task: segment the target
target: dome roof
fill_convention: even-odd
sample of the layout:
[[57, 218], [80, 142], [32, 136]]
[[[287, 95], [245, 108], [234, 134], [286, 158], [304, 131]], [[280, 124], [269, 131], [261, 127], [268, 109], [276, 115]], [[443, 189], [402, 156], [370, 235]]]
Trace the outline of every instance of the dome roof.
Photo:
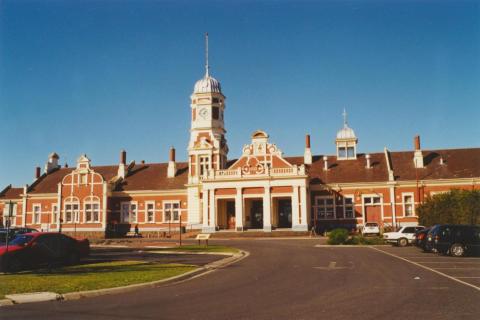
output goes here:
[[194, 93], [221, 93], [221, 86], [219, 81], [207, 74], [204, 77], [196, 82], [194, 88]]
[[337, 132], [337, 139], [356, 139], [356, 136], [353, 129], [352, 129], [346, 125], [344, 127]]

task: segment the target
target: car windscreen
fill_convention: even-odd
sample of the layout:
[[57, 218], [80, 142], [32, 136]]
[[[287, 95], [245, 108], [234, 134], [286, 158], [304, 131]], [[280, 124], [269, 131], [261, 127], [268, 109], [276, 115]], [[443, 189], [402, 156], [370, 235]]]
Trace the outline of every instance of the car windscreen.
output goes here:
[[14, 239], [9, 242], [9, 245], [24, 245], [29, 242], [29, 241], [33, 239], [33, 236], [27, 235], [17, 235]]
[[369, 227], [376, 227], [379, 225], [375, 223], [367, 223], [366, 226]]

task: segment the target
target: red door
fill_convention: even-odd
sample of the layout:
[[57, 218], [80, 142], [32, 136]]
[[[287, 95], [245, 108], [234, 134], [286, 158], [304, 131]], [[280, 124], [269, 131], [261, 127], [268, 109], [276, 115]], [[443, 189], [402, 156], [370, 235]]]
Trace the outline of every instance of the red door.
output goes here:
[[366, 222], [375, 222], [379, 224], [380, 226], [381, 214], [381, 206], [366, 206], [365, 209], [365, 214]]

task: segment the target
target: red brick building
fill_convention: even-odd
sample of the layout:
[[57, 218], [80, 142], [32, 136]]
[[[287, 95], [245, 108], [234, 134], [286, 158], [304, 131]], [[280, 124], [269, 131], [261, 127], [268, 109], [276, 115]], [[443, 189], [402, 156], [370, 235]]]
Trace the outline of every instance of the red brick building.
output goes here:
[[180, 221], [188, 228], [206, 231], [261, 229], [267, 232], [277, 229], [305, 231], [315, 225], [320, 228], [329, 228], [340, 225], [353, 228], [361, 226], [366, 222], [377, 222], [384, 226], [417, 224], [416, 207], [428, 197], [454, 188], [475, 189], [480, 187], [480, 148], [437, 150], [421, 150], [420, 138], [416, 137], [411, 151], [396, 152], [385, 149], [381, 152], [366, 154], [360, 152], [356, 135], [347, 123], [345, 113], [343, 127], [338, 131], [335, 141], [337, 151], [335, 155], [312, 155], [310, 136], [306, 137], [304, 156], [284, 157], [278, 146], [270, 142], [268, 134], [260, 130], [253, 133], [250, 143], [243, 146], [240, 159], [228, 159], [228, 148], [224, 123], [225, 99], [219, 82], [209, 75], [208, 63], [205, 76], [196, 83], [191, 98], [191, 127], [187, 162], [176, 162], [174, 148], [170, 152], [170, 161], [166, 163], [128, 163], [126, 151], [121, 151], [119, 164], [104, 166], [94, 166], [86, 155], [79, 156], [75, 168], [60, 167], [57, 153], [50, 155], [42, 175], [37, 167], [35, 180], [21, 188], [6, 187], [0, 194], [0, 223], [5, 224], [11, 206], [13, 214], [11, 225], [101, 237], [113, 233], [123, 234], [137, 226], [142, 234], [178, 229]]

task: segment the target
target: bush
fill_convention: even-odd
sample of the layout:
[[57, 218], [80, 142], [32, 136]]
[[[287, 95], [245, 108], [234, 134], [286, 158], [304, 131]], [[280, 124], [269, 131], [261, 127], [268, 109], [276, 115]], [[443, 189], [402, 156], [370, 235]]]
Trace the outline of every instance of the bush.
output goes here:
[[440, 194], [427, 198], [427, 200], [417, 208], [419, 219], [419, 223], [422, 225], [428, 226], [436, 224], [480, 224], [480, 190], [451, 190], [450, 192]]
[[348, 241], [349, 234], [348, 230], [347, 230], [343, 228], [339, 228], [332, 230], [328, 235], [328, 244], [335, 245], [344, 244]]
[[385, 244], [384, 238], [380, 237], [371, 237], [357, 236], [353, 236], [347, 240], [346, 244], [355, 245], [381, 245]]

